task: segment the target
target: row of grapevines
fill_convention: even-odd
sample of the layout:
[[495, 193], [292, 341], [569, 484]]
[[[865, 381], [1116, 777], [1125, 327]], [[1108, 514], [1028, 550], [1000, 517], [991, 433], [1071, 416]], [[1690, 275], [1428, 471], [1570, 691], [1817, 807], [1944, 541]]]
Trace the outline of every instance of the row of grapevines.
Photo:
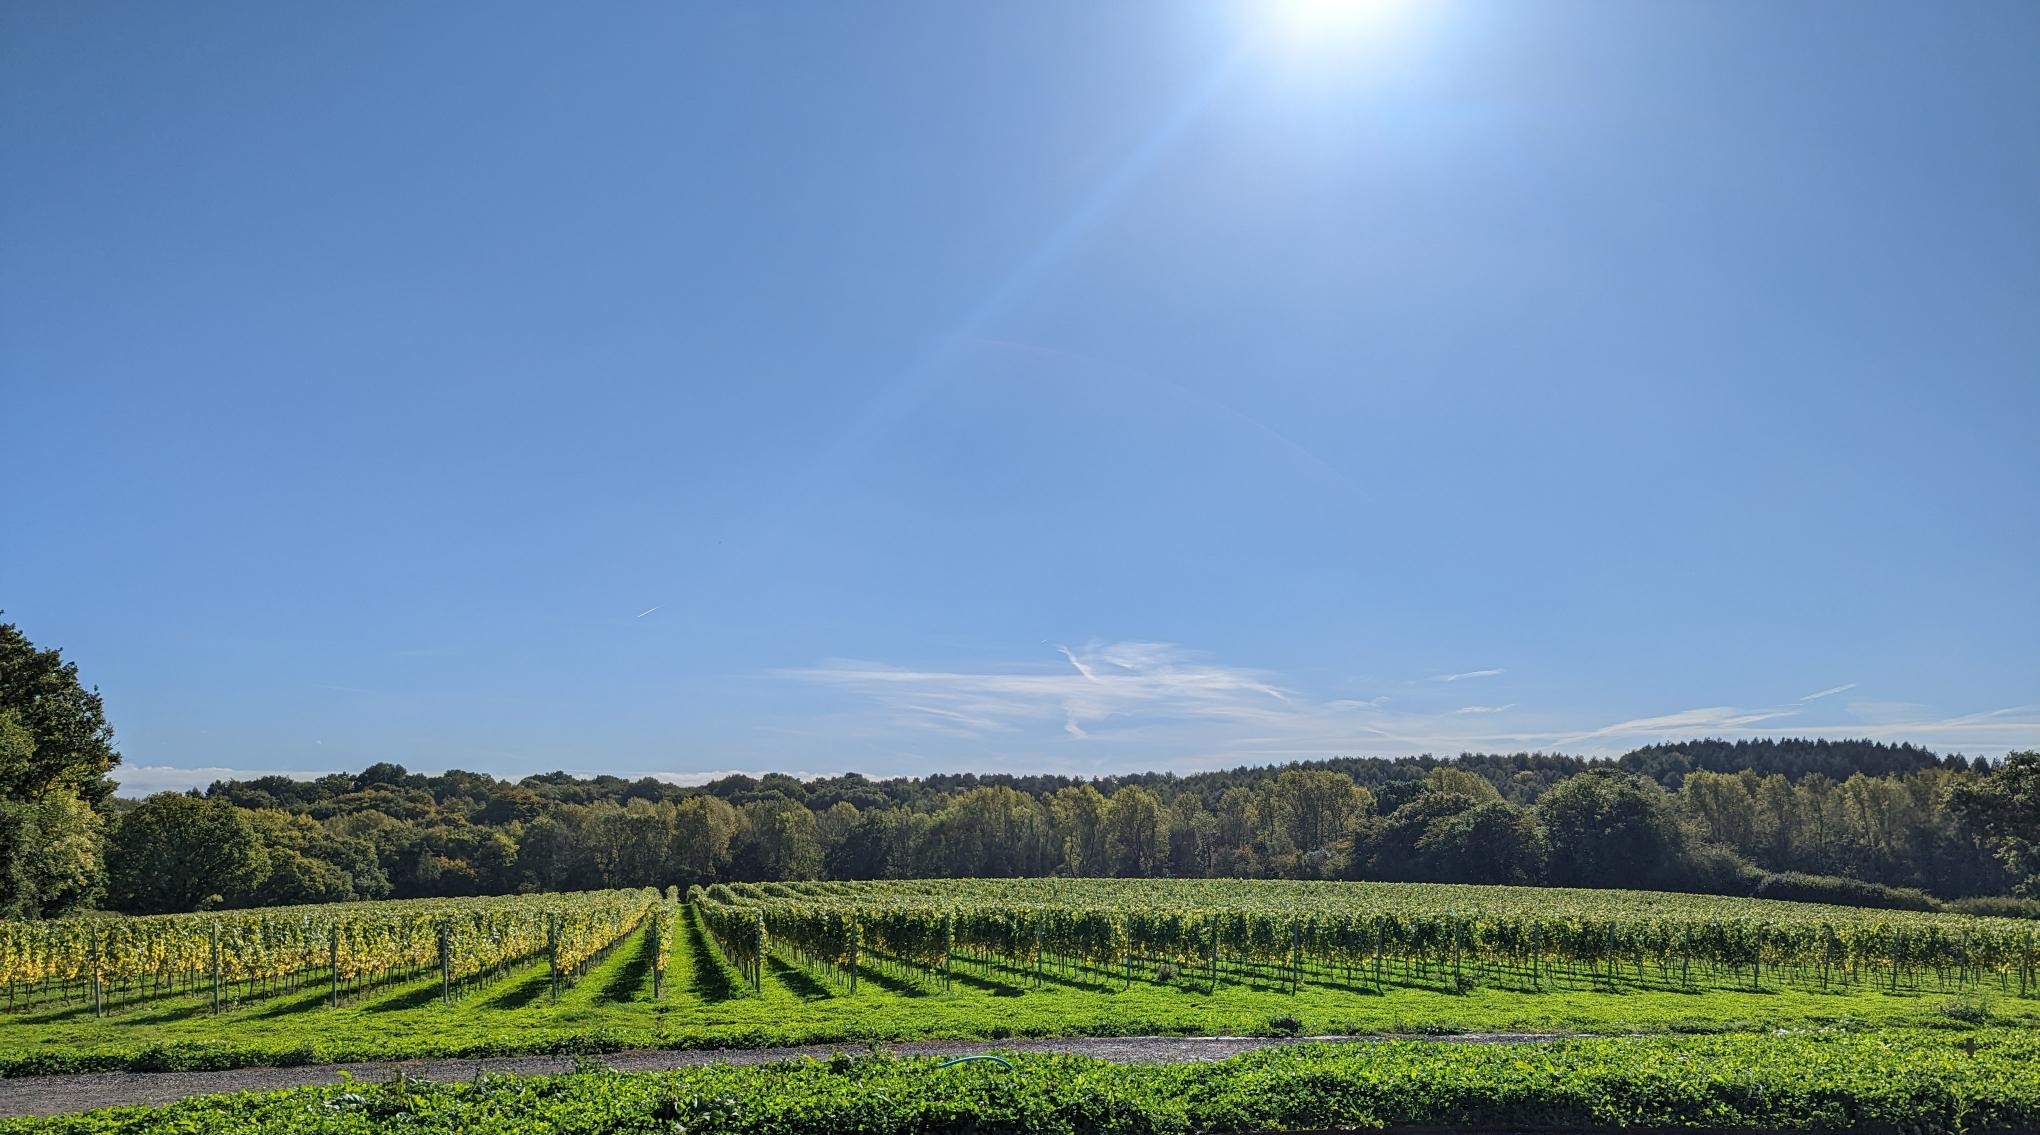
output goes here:
[[351, 984], [438, 967], [449, 982], [467, 982], [550, 953], [561, 971], [578, 971], [591, 958], [639, 925], [661, 901], [656, 890], [647, 889], [481, 898], [348, 903], [129, 918], [106, 915], [28, 922], [0, 920], [0, 979], [10, 992], [89, 981], [159, 990], [196, 987], [206, 982], [284, 984], [315, 972]]
[[2029, 993], [2040, 965], [2040, 934], [2026, 921], [1662, 893], [1409, 884], [1202, 880], [1025, 879], [735, 885], [700, 893], [711, 924], [756, 924], [755, 937], [787, 944], [809, 960], [854, 969], [859, 949], [925, 965], [945, 965], [955, 949], [993, 954], [1019, 965], [1039, 965], [1043, 953], [1108, 967], [1136, 957], [1217, 968], [1219, 960], [1300, 971], [1306, 964], [1379, 972], [1385, 960], [1401, 965], [1504, 968], [1537, 977], [1554, 966], [1579, 967], [1596, 976], [1653, 968], [1689, 981], [1693, 965], [1758, 977], [1781, 968], [1819, 981], [1919, 981], [1922, 973], [1961, 984], [1994, 976]]

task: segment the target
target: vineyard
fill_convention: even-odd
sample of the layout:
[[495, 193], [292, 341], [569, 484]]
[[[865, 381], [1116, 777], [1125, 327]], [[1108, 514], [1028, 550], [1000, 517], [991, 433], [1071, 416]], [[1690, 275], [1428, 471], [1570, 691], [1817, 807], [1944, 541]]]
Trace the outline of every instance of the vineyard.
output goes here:
[[0, 922], [0, 1075], [643, 1048], [710, 1048], [957, 1038], [1263, 1033], [1678, 1032], [1787, 1028], [2040, 1027], [2040, 923], [1661, 893], [1397, 884], [1203, 880], [1036, 879], [730, 884], [665, 892], [638, 890], [240, 910], [157, 917]]
[[2039, 989], [2040, 937], [2031, 922], [1660, 893], [1409, 884], [1194, 880], [1058, 880], [1028, 879], [718, 885], [689, 893], [728, 960], [756, 987], [768, 958], [782, 952], [854, 989], [860, 972], [872, 965], [919, 970], [947, 987], [958, 965], [1022, 975], [1038, 985], [1048, 972], [1132, 983], [1138, 973], [1163, 964], [1213, 989], [1230, 980], [1275, 981], [1296, 994], [1309, 985], [1429, 985], [1460, 992], [1485, 984], [1533, 992], [1550, 985], [1611, 988], [1618, 983], [1762, 988], [1766, 981], [1818, 988], [1870, 985], [1891, 989], [1957, 991], [1985, 983], [2024, 998]]
[[527, 963], [546, 962], [554, 991], [580, 974], [594, 958], [648, 921], [670, 933], [674, 896], [648, 889], [516, 897], [356, 903], [133, 918], [107, 916], [31, 922], [0, 921], [0, 975], [9, 1009], [33, 1009], [53, 1003], [89, 1002], [97, 1015], [177, 993], [205, 995], [216, 1012], [224, 1002], [322, 986], [333, 1003], [390, 982], [436, 973], [442, 1000], [451, 1001]]

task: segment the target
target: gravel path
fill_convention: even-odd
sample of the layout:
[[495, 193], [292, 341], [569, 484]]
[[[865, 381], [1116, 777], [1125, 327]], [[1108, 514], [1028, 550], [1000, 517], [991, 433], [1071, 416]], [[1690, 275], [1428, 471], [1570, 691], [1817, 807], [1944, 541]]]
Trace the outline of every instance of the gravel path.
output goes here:
[[[573, 1058], [549, 1055], [476, 1059], [447, 1059], [250, 1068], [213, 1072], [104, 1073], [0, 1079], [0, 1117], [55, 1115], [119, 1105], [158, 1105], [201, 1094], [271, 1090], [338, 1083], [343, 1070], [357, 1080], [374, 1082], [392, 1078], [400, 1068], [411, 1077], [432, 1080], [470, 1080], [480, 1073], [534, 1075], [571, 1071]], [[883, 1045], [884, 1050], [901, 1056], [959, 1056], [995, 1052], [1071, 1053], [1122, 1063], [1158, 1063], [1221, 1059], [1252, 1050], [1304, 1041], [1370, 1043], [1395, 1037], [1318, 1037], [1306, 1038], [1220, 1037], [1136, 1037], [1106, 1038], [1020, 1039], [994, 1042], [922, 1041]], [[600, 1061], [617, 1071], [653, 1071], [715, 1063], [750, 1064], [863, 1050], [861, 1045], [843, 1044], [759, 1049], [635, 1050], [604, 1054]], [[1464, 1044], [1537, 1043], [1564, 1038], [1562, 1033], [1497, 1033], [1414, 1038]]]

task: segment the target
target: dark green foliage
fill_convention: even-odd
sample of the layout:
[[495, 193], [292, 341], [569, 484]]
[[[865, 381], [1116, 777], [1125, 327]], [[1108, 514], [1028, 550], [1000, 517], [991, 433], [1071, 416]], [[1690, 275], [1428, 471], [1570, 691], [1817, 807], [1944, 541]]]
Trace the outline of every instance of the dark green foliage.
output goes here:
[[1545, 839], [1528, 812], [1500, 800], [1481, 801], [1455, 792], [1425, 791], [1382, 820], [1364, 827], [1354, 847], [1356, 877], [1406, 881], [1441, 881], [1479, 883], [1534, 883], [1544, 878]]
[[1754, 897], [1795, 901], [1904, 910], [1931, 911], [1942, 909], [1942, 904], [1923, 892], [1912, 889], [1893, 888], [1847, 878], [1785, 873], [1764, 875], [1754, 890]]
[[2016, 893], [2040, 900], [2040, 751], [2012, 754], [1990, 774], [1959, 786], [1953, 793], [1954, 806], [1980, 828], [2012, 879]]
[[1980, 916], [2040, 919], [2040, 899], [2005, 897], [1978, 897], [1957, 900], [1943, 904], [1944, 908], [1951, 912]]
[[260, 840], [242, 812], [222, 802], [176, 793], [159, 793], [121, 817], [111, 833], [107, 853], [108, 904], [115, 909], [136, 914], [186, 912], [241, 899], [263, 881], [269, 870]]
[[1608, 770], [1592, 770], [1563, 782], [1539, 800], [1535, 813], [1543, 834], [1547, 860], [1547, 880], [1553, 885], [1676, 889], [1687, 850], [1668, 795], [1655, 783]]
[[37, 649], [13, 624], [0, 623], [0, 710], [12, 711], [19, 726], [26, 731], [32, 746], [0, 763], [0, 798], [27, 800], [55, 792], [78, 796], [96, 804], [105, 800], [114, 788], [105, 776], [120, 761], [99, 693], [82, 685], [75, 664], [63, 661], [60, 651]]
[[2040, 1047], [2029, 1034], [1999, 1030], [1965, 1045], [1934, 1034], [1744, 1036], [1731, 1038], [1618, 1038], [1522, 1047], [1406, 1042], [1359, 1046], [1303, 1045], [1271, 1049], [1210, 1063], [1117, 1065], [1075, 1056], [1012, 1055], [1006, 1067], [982, 1061], [938, 1069], [938, 1058], [842, 1057], [750, 1066], [715, 1065], [661, 1073], [615, 1073], [591, 1064], [567, 1076], [436, 1083], [409, 1079], [191, 1099], [154, 1109], [128, 1108], [43, 1120], [0, 1121], [4, 1135], [154, 1135], [175, 1132], [297, 1132], [336, 1135], [402, 1130], [422, 1135], [485, 1131], [506, 1135], [601, 1135], [630, 1131], [688, 1132], [692, 1135], [919, 1135], [930, 1132], [1163, 1135], [1416, 1126], [1503, 1130], [1702, 1128], [1935, 1133], [2023, 1131], [2040, 1124]]
[[98, 693], [82, 685], [75, 665], [63, 661], [58, 651], [37, 649], [11, 624], [0, 624], [0, 917], [42, 917], [62, 914], [92, 903], [100, 889], [102, 814], [114, 786], [105, 775], [119, 761]]
[[1839, 781], [1859, 773], [1869, 776], [1897, 776], [1940, 767], [1969, 767], [1959, 756], [1945, 760], [1932, 752], [1911, 744], [1889, 744], [1865, 740], [1768, 739], [1707, 740], [1657, 744], [1626, 753], [1618, 762], [1624, 770], [1656, 780], [1669, 789], [1677, 789], [1684, 776], [1692, 771], [1729, 772], [1751, 771], [1760, 775], [1781, 774], [1793, 781], [1815, 774]]

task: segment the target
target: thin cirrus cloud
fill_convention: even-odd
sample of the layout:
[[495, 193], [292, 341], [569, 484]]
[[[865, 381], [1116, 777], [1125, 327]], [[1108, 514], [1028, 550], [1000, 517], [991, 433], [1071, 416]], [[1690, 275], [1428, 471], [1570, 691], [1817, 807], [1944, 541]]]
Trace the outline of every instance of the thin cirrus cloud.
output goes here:
[[180, 792], [207, 787], [218, 780], [245, 780], [266, 776], [283, 776], [299, 780], [310, 780], [339, 771], [331, 769], [238, 768], [219, 766], [184, 767], [168, 765], [140, 765], [120, 764], [108, 774], [118, 785], [118, 794], [127, 797], [139, 797], [161, 792]]
[[1633, 719], [1570, 735], [1561, 740], [1562, 744], [1605, 738], [1678, 734], [1684, 736], [1740, 729], [1770, 720], [1791, 716], [1800, 711], [1795, 708], [1749, 710], [1737, 707], [1704, 707], [1662, 715]]
[[1799, 698], [1800, 702], [1810, 702], [1842, 693], [1857, 688], [1857, 683], [1851, 682], [1822, 690]]
[[[1404, 708], [1383, 697], [1316, 700], [1270, 671], [1229, 665], [1174, 644], [1154, 642], [1095, 643], [1059, 649], [1058, 659], [976, 670], [903, 667], [861, 660], [777, 672], [783, 677], [826, 687], [847, 698], [833, 725], [859, 737], [895, 744], [903, 737], [929, 733], [983, 746], [958, 745], [950, 750], [959, 762], [995, 751], [1003, 761], [1047, 767], [1076, 760], [1126, 770], [1327, 757], [1553, 749], [1583, 755], [1613, 755], [1643, 744], [1703, 737], [1821, 736], [1906, 740], [1936, 748], [1999, 752], [2040, 743], [2040, 714], [2024, 706], [1950, 718], [1919, 709], [1901, 721], [1845, 713], [1815, 724], [1802, 701], [1764, 707], [1706, 706], [1595, 723], [1524, 709], [1516, 703]], [[1434, 676], [1434, 682], [1498, 676], [1493, 669]], [[1522, 728], [1494, 728], [1500, 719]]]
[[[1171, 643], [1095, 641], [1030, 662], [975, 669], [912, 667], [854, 660], [776, 672], [781, 679], [832, 691], [839, 705], [816, 710], [811, 721], [778, 721], [763, 729], [799, 735], [802, 756], [780, 762], [763, 750], [743, 758], [750, 768], [677, 769], [663, 760], [634, 772], [627, 760], [593, 770], [695, 785], [738, 772], [756, 776], [775, 766], [809, 779], [815, 735], [850, 744], [843, 753], [877, 775], [915, 775], [974, 768], [1086, 773], [1203, 768], [1344, 756], [1399, 756], [1426, 753], [1556, 751], [1585, 756], [1612, 756], [1644, 744], [1697, 738], [1819, 737], [1911, 742], [1939, 751], [1989, 755], [2040, 747], [2040, 705], [2022, 705], [1951, 715], [1914, 702], [1801, 699], [1760, 707], [1717, 705], [1598, 721], [1534, 706], [1441, 704], [1442, 689], [1415, 685], [1394, 703], [1384, 696], [1319, 699], [1270, 671], [1231, 665]], [[307, 780], [334, 770], [178, 766], [139, 762], [114, 769], [123, 797], [204, 786], [214, 781], [276, 774]]]
[[1002, 672], [969, 672], [907, 668], [848, 660], [814, 668], [781, 671], [781, 675], [853, 693], [889, 710], [904, 724], [966, 736], [1012, 734], [1049, 720], [1073, 738], [1086, 738], [1094, 728], [1111, 724], [1137, 725], [1158, 720], [1272, 726], [1294, 716], [1291, 697], [1259, 672], [1207, 662], [1169, 643], [1123, 642], [1059, 648], [1066, 666]]
[[1505, 673], [1505, 669], [1495, 668], [1456, 673], [1433, 675], [1432, 681], [1453, 682], [1499, 676]]

